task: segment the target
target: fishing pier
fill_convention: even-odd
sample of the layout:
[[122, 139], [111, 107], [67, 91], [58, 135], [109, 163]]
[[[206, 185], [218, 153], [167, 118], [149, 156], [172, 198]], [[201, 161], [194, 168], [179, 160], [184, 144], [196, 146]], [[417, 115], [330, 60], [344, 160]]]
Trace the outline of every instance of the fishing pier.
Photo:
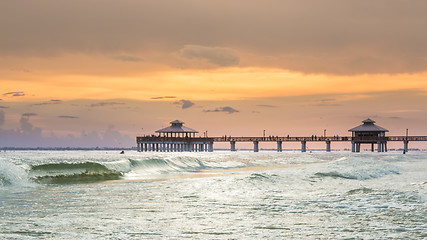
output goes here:
[[228, 136], [216, 137], [196, 137], [196, 130], [183, 126], [183, 122], [177, 120], [172, 122], [170, 127], [162, 129], [156, 131], [157, 135], [144, 136], [136, 138], [137, 146], [137, 150], [141, 152], [151, 151], [160, 152], [213, 152], [213, 146], [215, 142], [229, 142], [231, 151], [236, 151], [236, 143], [241, 142], [253, 142], [253, 152], [259, 152], [259, 142], [277, 142], [277, 152], [282, 152], [284, 143], [289, 142], [301, 142], [301, 152], [307, 152], [307, 142], [325, 142], [325, 151], [330, 152], [332, 142], [351, 142], [352, 152], [360, 152], [362, 144], [369, 145], [372, 152], [375, 151], [375, 145], [378, 152], [387, 152], [387, 143], [391, 141], [403, 143], [403, 150], [405, 154], [409, 150], [408, 145], [410, 141], [427, 141], [427, 136], [386, 136], [385, 134], [388, 130], [379, 126], [375, 125], [375, 121], [369, 119], [365, 119], [363, 124], [349, 130], [352, 134], [351, 136], [322, 136], [300, 137], [292, 137], [288, 136], [284, 137], [275, 136], [265, 137], [232, 137]]

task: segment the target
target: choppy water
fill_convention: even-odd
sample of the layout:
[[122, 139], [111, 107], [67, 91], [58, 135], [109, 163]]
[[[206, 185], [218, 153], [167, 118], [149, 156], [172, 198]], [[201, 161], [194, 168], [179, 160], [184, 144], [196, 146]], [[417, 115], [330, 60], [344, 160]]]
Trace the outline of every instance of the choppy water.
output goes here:
[[362, 153], [336, 152], [330, 153], [264, 152], [164, 153], [146, 153], [128, 152], [122, 155], [115, 151], [19, 151], [21, 152], [0, 152], [0, 239], [7, 239], [328, 239], [427, 239], [427, 152], [414, 152], [404, 155], [400, 153]]

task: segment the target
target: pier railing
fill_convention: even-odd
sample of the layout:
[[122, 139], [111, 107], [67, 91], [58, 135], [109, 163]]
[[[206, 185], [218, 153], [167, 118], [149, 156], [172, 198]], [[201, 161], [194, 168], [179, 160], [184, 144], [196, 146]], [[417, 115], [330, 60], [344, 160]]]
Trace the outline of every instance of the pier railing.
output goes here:
[[351, 137], [339, 137], [335, 136], [325, 137], [319, 137], [315, 136], [311, 137], [280, 137], [276, 136], [268, 137], [237, 137], [226, 136], [222, 137], [215, 137], [213, 138], [215, 142], [228, 142], [232, 141], [241, 142], [252, 142], [256, 141], [261, 142], [276, 142], [278, 141], [287, 142], [312, 141], [351, 141]]
[[404, 140], [411, 141], [427, 141], [427, 136], [390, 136], [386, 138], [388, 138], [388, 141], [406, 141]]
[[214, 141], [215, 138], [201, 137], [173, 137], [153, 136], [144, 136], [142, 137], [137, 137], [137, 142], [155, 142], [153, 141], [160, 142], [167, 142], [171, 141], [178, 142], [210, 142]]
[[279, 141], [286, 142], [296, 142], [305, 141], [309, 142], [324, 141], [342, 142], [351, 141], [427, 141], [427, 136], [398, 136], [376, 137], [353, 137], [329, 136], [295, 137], [281, 137], [277, 136], [261, 137], [235, 137], [231, 136], [213, 137], [174, 137], [146, 136], [141, 137], [137, 137], [137, 142], [156, 141], [172, 141], [193, 142], [197, 141], [204, 142], [229, 142], [233, 141], [238, 142], [275, 142]]

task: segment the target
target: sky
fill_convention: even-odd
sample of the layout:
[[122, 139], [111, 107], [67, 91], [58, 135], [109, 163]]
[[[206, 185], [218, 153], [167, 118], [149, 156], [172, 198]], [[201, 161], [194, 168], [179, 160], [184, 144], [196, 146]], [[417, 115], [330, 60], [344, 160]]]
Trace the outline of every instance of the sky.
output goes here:
[[404, 135], [407, 128], [410, 135], [427, 135], [427, 32], [424, 27], [427, 20], [427, 1], [378, 0], [372, 1], [348, 0], [263, 0], [218, 0], [214, 1], [196, 0], [83, 0], [0, 1], [0, 147], [133, 147], [137, 135], [150, 134], [177, 119], [184, 121], [186, 125], [210, 136], [261, 136], [265, 129], [266, 135], [283, 136], [301, 136], [322, 135], [326, 128], [327, 135], [349, 135], [348, 129], [356, 126], [369, 117], [388, 130], [390, 135]]

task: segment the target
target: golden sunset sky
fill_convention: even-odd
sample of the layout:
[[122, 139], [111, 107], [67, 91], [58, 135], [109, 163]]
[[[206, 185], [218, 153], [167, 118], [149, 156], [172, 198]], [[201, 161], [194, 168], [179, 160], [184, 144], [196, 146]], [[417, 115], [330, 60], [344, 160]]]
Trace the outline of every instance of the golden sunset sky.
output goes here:
[[174, 0], [170, 1], [148, 0], [54, 0], [0, 1], [0, 147], [9, 146], [134, 146], [136, 135], [149, 134], [177, 119], [184, 121], [188, 127], [207, 132], [212, 136], [260, 136], [265, 129], [267, 135], [321, 135], [326, 128], [328, 135], [350, 135], [347, 131], [369, 117], [376, 120], [377, 124], [390, 130], [389, 135], [403, 135], [408, 127], [411, 135], [427, 135], [427, 30], [427, 2], [391, 0], [366, 1], [352, 0], [300, 1], [296, 0], [234, 1]]

